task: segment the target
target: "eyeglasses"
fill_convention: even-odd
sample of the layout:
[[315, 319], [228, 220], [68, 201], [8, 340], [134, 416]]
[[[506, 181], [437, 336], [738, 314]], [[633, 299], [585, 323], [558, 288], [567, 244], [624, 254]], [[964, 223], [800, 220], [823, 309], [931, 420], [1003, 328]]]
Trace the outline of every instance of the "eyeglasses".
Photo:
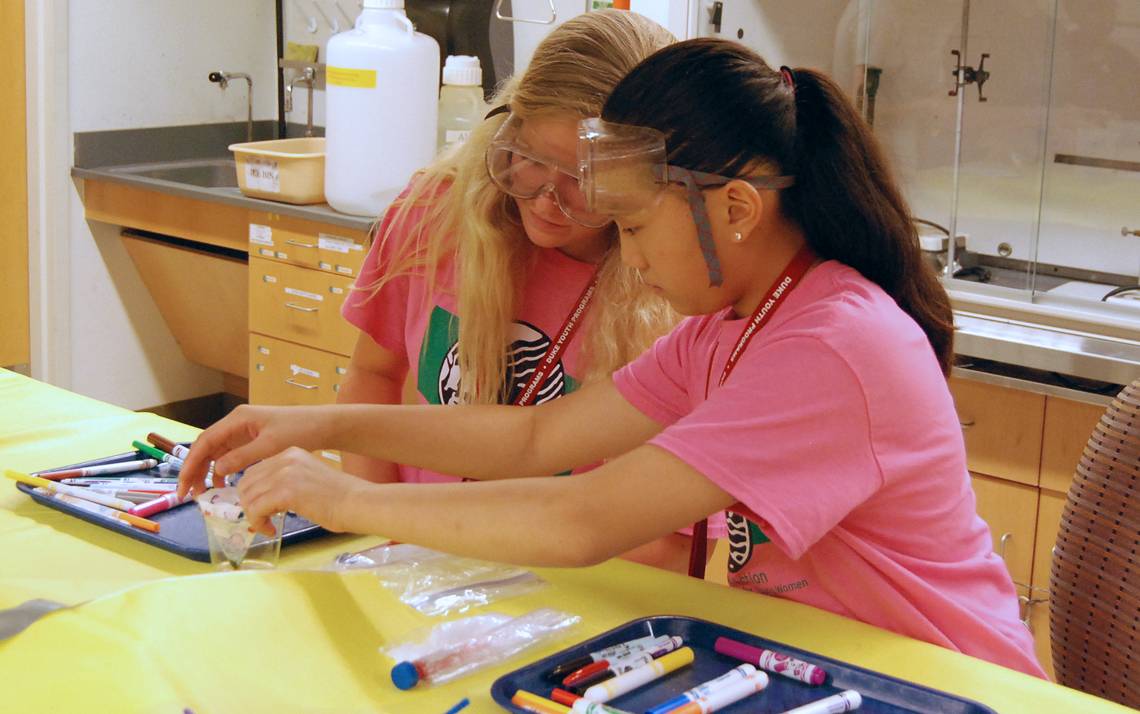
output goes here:
[[610, 215], [589, 211], [586, 198], [581, 188], [576, 167], [565, 166], [556, 160], [542, 155], [521, 141], [520, 132], [523, 121], [512, 114], [496, 134], [486, 152], [486, 167], [491, 181], [502, 191], [513, 197], [526, 200], [537, 198], [549, 192], [559, 209], [572, 221], [586, 227], [598, 228], [610, 224]]

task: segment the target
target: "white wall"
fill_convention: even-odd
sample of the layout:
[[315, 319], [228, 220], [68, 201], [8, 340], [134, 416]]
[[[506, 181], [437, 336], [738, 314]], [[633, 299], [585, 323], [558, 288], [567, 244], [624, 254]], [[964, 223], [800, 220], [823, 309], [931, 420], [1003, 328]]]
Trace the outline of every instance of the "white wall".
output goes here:
[[[67, 47], [67, 98], [53, 97], [43, 81], [38, 86], [45, 96], [40, 118], [52, 116], [53, 107], [66, 110], [69, 128], [41, 141], [70, 141], [70, 132], [123, 129], [245, 120], [246, 110], [245, 83], [233, 84], [224, 92], [205, 78], [211, 70], [244, 71], [253, 76], [255, 119], [273, 119], [276, 105], [274, 3], [270, 0], [194, 0], [72, 0], [63, 11], [56, 0], [48, 4], [57, 9], [54, 39], [59, 50]], [[53, 275], [49, 260], [37, 261], [32, 284], [42, 286], [66, 279], [69, 295], [53, 303], [47, 295], [38, 308], [38, 350], [43, 363], [33, 365], [35, 375], [87, 395], [130, 408], [140, 408], [221, 391], [221, 374], [185, 361], [119, 240], [118, 228], [85, 221], [80, 194], [72, 181], [58, 179], [70, 169], [70, 145], [41, 169], [33, 168], [33, 190], [44, 207], [67, 206], [67, 223], [41, 221], [33, 253], [60, 255], [68, 265], [65, 275]], [[34, 59], [35, 48], [29, 46], [30, 73], [43, 72], [44, 58]], [[58, 350], [67, 350], [67, 360], [52, 355]]]

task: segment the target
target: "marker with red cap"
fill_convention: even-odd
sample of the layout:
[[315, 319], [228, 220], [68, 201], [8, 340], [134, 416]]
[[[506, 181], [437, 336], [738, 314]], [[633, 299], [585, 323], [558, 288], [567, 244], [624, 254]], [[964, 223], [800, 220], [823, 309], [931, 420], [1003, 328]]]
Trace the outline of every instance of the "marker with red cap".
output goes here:
[[561, 663], [547, 673], [546, 677], [551, 680], [560, 681], [568, 675], [582, 668], [595, 662], [613, 657], [620, 657], [638, 653], [647, 650], [651, 650], [672, 638], [667, 636], [655, 637], [651, 635], [610, 646], [566, 662]]
[[129, 510], [129, 513], [144, 518], [170, 509], [174, 507], [191, 501], [194, 498], [189, 494], [180, 499], [176, 492], [170, 492], [159, 497], [141, 504], [135, 506]]

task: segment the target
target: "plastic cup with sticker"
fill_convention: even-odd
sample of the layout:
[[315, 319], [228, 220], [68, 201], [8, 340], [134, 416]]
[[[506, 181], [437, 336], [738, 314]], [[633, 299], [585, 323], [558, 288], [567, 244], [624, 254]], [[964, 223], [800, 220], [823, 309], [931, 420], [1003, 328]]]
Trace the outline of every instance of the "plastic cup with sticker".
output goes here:
[[240, 504], [237, 487], [230, 486], [208, 490], [196, 498], [205, 522], [211, 562], [219, 570], [245, 570], [275, 568], [278, 560], [285, 513], [274, 514], [270, 519], [275, 535], [271, 536], [250, 532], [249, 523]]

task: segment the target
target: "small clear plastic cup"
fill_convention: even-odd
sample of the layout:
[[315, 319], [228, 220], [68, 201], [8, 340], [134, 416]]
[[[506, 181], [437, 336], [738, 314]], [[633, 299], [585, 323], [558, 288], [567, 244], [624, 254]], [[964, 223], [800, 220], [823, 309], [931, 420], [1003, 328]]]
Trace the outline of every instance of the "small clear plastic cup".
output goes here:
[[250, 532], [249, 523], [240, 505], [236, 487], [228, 486], [208, 490], [196, 498], [205, 522], [211, 562], [220, 571], [264, 569], [275, 568], [278, 561], [285, 514], [280, 512], [269, 518], [275, 533], [272, 537]]

